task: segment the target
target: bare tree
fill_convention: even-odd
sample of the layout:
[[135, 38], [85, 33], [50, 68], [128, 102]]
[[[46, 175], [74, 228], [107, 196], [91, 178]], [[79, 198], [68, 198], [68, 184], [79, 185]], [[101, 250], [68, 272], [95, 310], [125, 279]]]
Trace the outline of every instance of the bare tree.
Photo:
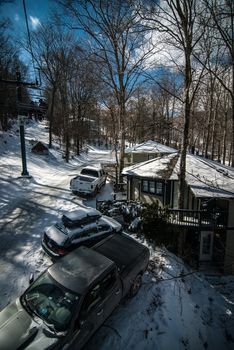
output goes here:
[[42, 24], [36, 32], [34, 32], [31, 38], [34, 58], [42, 74], [43, 82], [47, 87], [48, 91], [50, 91], [49, 108], [48, 117], [50, 122], [49, 135], [49, 147], [52, 147], [52, 133], [54, 125], [54, 113], [55, 97], [59, 86], [64, 78], [65, 71], [67, 67], [65, 65], [64, 58], [77, 45], [71, 33], [66, 33], [59, 24], [54, 23], [50, 23]]
[[[0, 129], [7, 130], [11, 125], [11, 119], [15, 118], [17, 114], [17, 105], [16, 90], [15, 85], [12, 84], [11, 81], [16, 81], [16, 71], [21, 72], [21, 79], [25, 79], [27, 75], [27, 67], [25, 66], [20, 58], [20, 53], [19, 46], [15, 44], [15, 43], [9, 33], [10, 23], [9, 19], [1, 18], [0, 21]], [[24, 103], [28, 98], [28, 94], [26, 89], [22, 86], [22, 94], [24, 98]], [[4, 3], [7, 1], [2, 1], [0, 5]]]
[[132, 93], [141, 73], [141, 69], [145, 60], [149, 55], [149, 37], [147, 41], [147, 48], [145, 47], [146, 41], [141, 30], [141, 22], [136, 10], [136, 2], [128, 0], [104, 0], [72, 1], [60, 0], [59, 2], [68, 12], [73, 18], [71, 28], [82, 28], [88, 37], [88, 41], [95, 57], [96, 61], [99, 62], [103, 74], [102, 77], [104, 83], [112, 90], [117, 102], [119, 111], [120, 139], [120, 158], [119, 175], [122, 171], [124, 162], [125, 136], [126, 104]]
[[[223, 49], [220, 58], [220, 66], [225, 69], [230, 69], [231, 80], [231, 84], [229, 85], [227, 80], [222, 79], [212, 67], [205, 67], [212, 72], [222, 85], [230, 94], [232, 102], [232, 149], [233, 151], [234, 139], [234, 2], [231, 0], [203, 0], [209, 12], [212, 19], [210, 26], [213, 26], [216, 30], [222, 43]], [[234, 152], [232, 152], [232, 166], [234, 166]]]
[[69, 82], [69, 99], [71, 107], [72, 123], [72, 135], [75, 142], [76, 150], [76, 154], [79, 154], [84, 140], [89, 138], [89, 131], [88, 129], [92, 123], [96, 122], [95, 115], [97, 115], [95, 106], [96, 104], [96, 98], [98, 91], [100, 85], [97, 79], [97, 75], [95, 71], [95, 66], [84, 54], [80, 55], [74, 57], [74, 61], [72, 65], [73, 73]]
[[152, 0], [147, 2], [147, 6], [143, 7], [142, 15], [146, 22], [146, 25], [151, 29], [163, 34], [165, 42], [167, 42], [176, 52], [176, 50], [182, 53], [183, 57], [181, 64], [183, 68], [182, 72], [184, 81], [184, 95], [181, 100], [183, 104], [184, 113], [183, 139], [181, 151], [180, 165], [179, 206], [180, 208], [184, 208], [184, 204], [186, 164], [186, 155], [189, 142], [189, 131], [191, 115], [192, 104], [199, 85], [200, 78], [202, 75], [202, 69], [199, 75], [194, 75], [192, 55], [193, 51], [203, 34], [200, 30], [198, 23], [198, 19], [202, 11], [197, 0], [186, 0], [182, 1], [176, 0], [166, 0], [159, 3], [157, 0]]

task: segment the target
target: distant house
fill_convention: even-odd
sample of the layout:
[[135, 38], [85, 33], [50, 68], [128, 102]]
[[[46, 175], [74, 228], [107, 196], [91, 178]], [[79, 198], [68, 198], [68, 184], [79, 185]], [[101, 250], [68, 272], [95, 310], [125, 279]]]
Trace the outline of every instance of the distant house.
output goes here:
[[234, 274], [234, 168], [225, 166], [213, 161], [187, 153], [186, 161], [186, 182], [185, 205], [183, 210], [178, 210], [179, 167], [180, 161], [180, 157], [179, 153], [172, 153], [141, 163], [130, 166], [123, 170], [123, 175], [127, 176], [127, 193], [128, 199], [149, 203], [158, 202], [160, 207], [168, 207], [171, 214], [170, 219], [172, 224], [185, 228], [184, 241], [191, 237], [193, 231], [197, 234], [199, 245], [197, 256], [199, 262], [206, 261], [213, 261], [222, 264], [226, 271], [230, 271]]
[[47, 146], [42, 143], [42, 142], [39, 141], [35, 143], [31, 149], [32, 152], [40, 155], [47, 155], [49, 154], [49, 150]]
[[169, 154], [177, 152], [177, 150], [173, 148], [164, 145], [155, 141], [150, 140], [143, 143], [135, 145], [136, 146], [126, 148], [125, 151], [125, 155], [124, 162], [125, 166], [134, 164], [153, 159], [164, 154]]

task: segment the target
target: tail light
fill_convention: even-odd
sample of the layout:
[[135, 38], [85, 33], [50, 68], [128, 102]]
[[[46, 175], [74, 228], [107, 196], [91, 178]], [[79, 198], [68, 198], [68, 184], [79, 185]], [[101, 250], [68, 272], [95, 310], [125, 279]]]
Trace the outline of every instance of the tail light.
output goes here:
[[64, 255], [66, 252], [64, 248], [58, 248], [57, 252], [58, 252], [59, 255]]

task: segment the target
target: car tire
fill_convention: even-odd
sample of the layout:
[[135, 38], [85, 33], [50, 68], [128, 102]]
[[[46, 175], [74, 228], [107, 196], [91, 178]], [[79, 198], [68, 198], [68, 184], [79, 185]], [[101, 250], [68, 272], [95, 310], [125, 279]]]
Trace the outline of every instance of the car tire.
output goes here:
[[142, 282], [142, 275], [140, 274], [138, 274], [133, 281], [131, 285], [130, 291], [129, 294], [130, 297], [134, 297], [138, 292], [141, 286]]

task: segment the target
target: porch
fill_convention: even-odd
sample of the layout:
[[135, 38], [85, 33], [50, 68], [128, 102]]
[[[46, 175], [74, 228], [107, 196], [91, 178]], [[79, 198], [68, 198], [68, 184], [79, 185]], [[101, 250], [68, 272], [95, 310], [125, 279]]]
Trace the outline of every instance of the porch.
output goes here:
[[[198, 210], [180, 209], [162, 208], [158, 208], [159, 215], [166, 214], [167, 220], [168, 223], [182, 227], [187, 227], [203, 229], [227, 229], [228, 223], [228, 212], [215, 209], [210, 211], [208, 210]], [[233, 227], [229, 227], [229, 229], [233, 229]]]

